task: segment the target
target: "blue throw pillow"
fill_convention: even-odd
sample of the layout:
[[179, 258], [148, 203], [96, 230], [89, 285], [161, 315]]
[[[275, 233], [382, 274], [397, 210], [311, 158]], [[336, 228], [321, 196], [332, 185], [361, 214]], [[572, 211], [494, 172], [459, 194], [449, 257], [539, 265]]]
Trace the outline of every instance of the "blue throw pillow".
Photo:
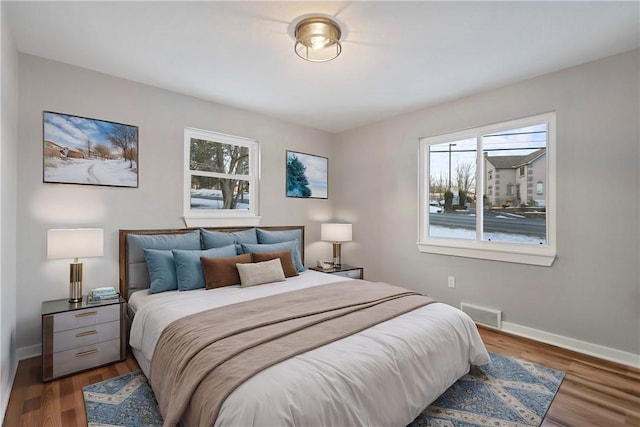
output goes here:
[[286, 250], [291, 250], [292, 258], [294, 264], [297, 271], [301, 272], [305, 271], [305, 267], [303, 266], [300, 254], [298, 239], [284, 242], [271, 244], [241, 244], [243, 253], [255, 253], [274, 252]]
[[218, 258], [236, 256], [236, 248], [234, 244], [222, 247], [205, 250], [172, 250], [174, 261], [176, 267], [177, 285], [179, 291], [183, 291], [192, 290], [205, 287], [205, 279], [200, 259], [200, 257], [211, 258]]
[[[302, 229], [280, 230], [274, 230], [274, 231], [257, 228], [256, 230], [257, 238], [258, 239], [257, 243], [262, 244], [272, 244], [286, 242], [294, 240], [302, 241]], [[252, 243], [250, 242], [240, 242], [243, 243]]]
[[139, 234], [128, 234], [127, 239], [129, 250], [129, 258], [128, 262], [132, 263], [144, 261], [144, 256], [143, 249], [155, 249], [170, 250], [174, 249], [189, 250], [197, 250], [201, 249], [200, 238], [200, 230], [196, 230], [185, 233], [147, 235]]
[[257, 244], [258, 242], [255, 228], [250, 228], [250, 229], [234, 232], [226, 232], [210, 231], [200, 228], [204, 249], [217, 248], [223, 247], [232, 244], [236, 244], [238, 251], [237, 255], [241, 253], [239, 244], [243, 243], [252, 244]]
[[158, 293], [178, 289], [176, 271], [173, 255], [171, 250], [144, 249], [144, 255], [150, 278], [150, 293]]

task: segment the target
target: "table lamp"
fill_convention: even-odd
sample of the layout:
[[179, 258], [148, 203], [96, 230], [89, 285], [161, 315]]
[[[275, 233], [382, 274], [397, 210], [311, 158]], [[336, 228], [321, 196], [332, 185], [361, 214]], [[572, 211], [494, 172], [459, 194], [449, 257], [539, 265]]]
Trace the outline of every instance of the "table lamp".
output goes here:
[[49, 229], [47, 235], [47, 255], [49, 259], [56, 259], [73, 258], [74, 260], [70, 265], [69, 302], [76, 303], [82, 301], [82, 263], [78, 261], [78, 258], [93, 257], [103, 256], [103, 229], [88, 229]]
[[352, 239], [352, 224], [340, 223], [326, 223], [321, 225], [321, 240], [333, 242], [333, 261], [334, 267], [341, 267], [341, 243], [351, 241]]

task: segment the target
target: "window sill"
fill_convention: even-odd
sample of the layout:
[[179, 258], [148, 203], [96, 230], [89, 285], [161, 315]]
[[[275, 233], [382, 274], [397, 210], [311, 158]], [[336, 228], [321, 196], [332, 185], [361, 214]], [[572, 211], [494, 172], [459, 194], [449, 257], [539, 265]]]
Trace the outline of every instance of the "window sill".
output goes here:
[[556, 257], [556, 252], [552, 249], [547, 247], [536, 250], [505, 244], [497, 246], [495, 244], [487, 245], [482, 242], [464, 242], [462, 245], [447, 241], [437, 242], [418, 242], [417, 245], [420, 252], [480, 259], [532, 265], [550, 267], [553, 263]]
[[185, 216], [183, 217], [186, 227], [192, 228], [197, 227], [232, 227], [236, 226], [241, 227], [245, 227], [258, 226], [262, 217], [249, 215], [245, 216], [226, 216], [216, 216], [212, 215], [204, 216], [201, 215], [197, 216]]

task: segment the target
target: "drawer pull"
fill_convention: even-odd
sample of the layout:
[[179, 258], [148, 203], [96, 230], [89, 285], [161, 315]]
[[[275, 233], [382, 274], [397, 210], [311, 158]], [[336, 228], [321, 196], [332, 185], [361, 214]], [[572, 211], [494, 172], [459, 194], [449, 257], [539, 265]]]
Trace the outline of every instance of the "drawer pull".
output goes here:
[[87, 312], [76, 314], [75, 313], [75, 317], [80, 318], [78, 317], [83, 317], [92, 316], [97, 314], [97, 311], [89, 311], [91, 312]]
[[96, 334], [98, 333], [97, 330], [90, 330], [92, 331], [87, 331], [75, 334], [75, 337], [82, 337]]
[[100, 350], [96, 349], [92, 349], [94, 350], [89, 350], [81, 352], [76, 354], [75, 357], [82, 357], [97, 353]]

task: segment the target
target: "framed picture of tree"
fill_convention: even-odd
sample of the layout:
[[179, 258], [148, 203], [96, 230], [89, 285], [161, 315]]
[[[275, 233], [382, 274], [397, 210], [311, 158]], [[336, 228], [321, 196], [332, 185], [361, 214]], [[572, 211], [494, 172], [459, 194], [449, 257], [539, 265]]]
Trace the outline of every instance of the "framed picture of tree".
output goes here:
[[66, 114], [43, 111], [43, 182], [124, 187], [138, 187], [138, 127], [130, 125]]
[[324, 157], [286, 150], [286, 197], [328, 199], [328, 159]]

